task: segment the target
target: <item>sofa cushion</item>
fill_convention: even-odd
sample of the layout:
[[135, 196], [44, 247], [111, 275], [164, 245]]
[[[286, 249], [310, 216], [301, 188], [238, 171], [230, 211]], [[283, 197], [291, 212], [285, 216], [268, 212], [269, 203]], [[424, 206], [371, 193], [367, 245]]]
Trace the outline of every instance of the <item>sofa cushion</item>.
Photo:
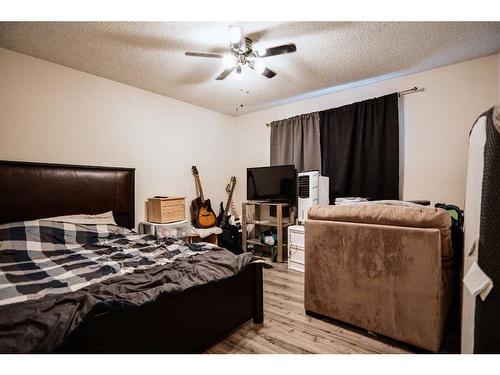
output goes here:
[[440, 230], [442, 239], [442, 256], [447, 257], [452, 256], [451, 239], [451, 217], [444, 209], [421, 206], [416, 207], [392, 205], [380, 204], [375, 203], [373, 204], [351, 205], [340, 206], [328, 205], [321, 205], [310, 208], [308, 212], [308, 220], [317, 220], [358, 223], [420, 228], [434, 228]]
[[364, 204], [362, 205], [345, 205], [341, 206], [327, 205], [321, 205], [312, 207], [308, 213], [308, 218], [317, 220], [336, 221], [398, 226], [422, 228], [434, 228], [444, 230], [449, 230], [451, 223], [451, 217], [445, 210], [438, 208], [434, 208], [423, 206], [403, 206], [380, 204]]

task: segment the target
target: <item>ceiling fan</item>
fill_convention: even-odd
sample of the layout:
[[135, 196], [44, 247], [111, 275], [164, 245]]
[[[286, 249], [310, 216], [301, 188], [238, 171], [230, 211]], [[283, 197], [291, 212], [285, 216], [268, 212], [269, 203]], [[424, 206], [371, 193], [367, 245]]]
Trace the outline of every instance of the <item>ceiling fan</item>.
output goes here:
[[263, 49], [254, 50], [253, 42], [249, 37], [244, 37], [242, 29], [239, 26], [229, 26], [230, 46], [230, 55], [225, 55], [214, 53], [190, 52], [185, 52], [186, 56], [202, 57], [223, 59], [225, 70], [215, 80], [223, 80], [235, 70], [234, 79], [239, 82], [242, 78], [242, 71], [243, 67], [247, 66], [258, 73], [263, 75], [268, 78], [273, 78], [277, 73], [267, 68], [260, 58], [295, 52], [296, 50], [296, 45], [292, 43]]

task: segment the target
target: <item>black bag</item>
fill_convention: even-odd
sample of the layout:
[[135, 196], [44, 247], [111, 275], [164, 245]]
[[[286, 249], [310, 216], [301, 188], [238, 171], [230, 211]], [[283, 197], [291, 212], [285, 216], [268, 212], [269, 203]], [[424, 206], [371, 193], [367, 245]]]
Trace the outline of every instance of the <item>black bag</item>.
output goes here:
[[435, 206], [437, 208], [441, 208], [445, 210], [449, 213], [452, 218], [452, 226], [454, 225], [463, 230], [464, 215], [463, 211], [457, 206], [449, 204], [440, 203], [436, 203]]
[[222, 228], [222, 233], [218, 235], [218, 245], [229, 250], [235, 254], [242, 254], [242, 237], [241, 233], [236, 226], [232, 225], [226, 225]]
[[441, 208], [447, 211], [450, 215], [452, 219], [451, 233], [452, 241], [452, 246], [454, 253], [454, 258], [457, 263], [461, 264], [463, 248], [464, 238], [463, 228], [464, 218], [464, 214], [462, 210], [458, 207], [454, 205], [446, 204], [442, 203], [438, 203], [434, 205], [437, 208]]
[[460, 309], [461, 311], [460, 291], [462, 283], [461, 280], [461, 272], [463, 260], [463, 255], [464, 235], [463, 231], [464, 215], [463, 211], [458, 207], [454, 205], [438, 203], [434, 207], [444, 209], [449, 213], [452, 219], [451, 232], [451, 239], [453, 252], [453, 256], [452, 260], [453, 264], [453, 289], [449, 315], [446, 331], [447, 330], [444, 340], [443, 347], [460, 348]]

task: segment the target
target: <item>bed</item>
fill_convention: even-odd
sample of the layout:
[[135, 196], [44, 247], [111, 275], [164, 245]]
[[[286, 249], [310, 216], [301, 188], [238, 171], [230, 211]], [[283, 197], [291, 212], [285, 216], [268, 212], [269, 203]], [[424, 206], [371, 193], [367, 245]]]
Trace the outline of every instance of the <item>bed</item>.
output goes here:
[[[7, 223], [24, 222], [15, 228], [7, 226], [9, 231], [24, 230], [21, 226], [41, 218], [85, 213], [94, 214], [112, 211], [119, 232], [110, 240], [113, 245], [98, 243], [98, 251], [110, 251], [111, 246], [123, 246], [147, 252], [152, 246], [156, 250], [150, 253], [159, 254], [158, 248], [165, 252], [172, 246], [180, 248], [164, 267], [144, 267], [140, 271], [109, 278], [86, 287], [56, 295], [49, 294], [37, 299], [0, 305], [0, 352], [135, 353], [201, 353], [250, 319], [257, 324], [263, 322], [262, 263], [230, 255], [223, 249], [187, 248], [170, 239], [162, 240], [142, 237], [128, 231], [135, 226], [134, 169], [0, 161], [0, 226]], [[132, 286], [141, 285], [134, 295], [145, 299], [140, 302], [123, 298]], [[89, 253], [89, 244], [81, 244], [77, 249]], [[178, 270], [187, 268], [196, 270], [185, 276]], [[84, 310], [74, 306], [89, 304], [89, 300], [94, 302]], [[53, 323], [62, 317], [71, 324]], [[174, 270], [180, 281], [176, 284], [173, 275]], [[51, 227], [50, 236], [59, 232]], [[74, 316], [79, 314], [81, 318], [75, 323]], [[71, 307], [57, 311], [60, 306]], [[194, 251], [201, 251], [195, 255], [188, 255]], [[26, 336], [27, 331], [34, 332], [31, 336]], [[122, 245], [130, 240], [132, 245]], [[155, 285], [154, 294], [150, 285]], [[62, 235], [68, 237], [69, 230]]]

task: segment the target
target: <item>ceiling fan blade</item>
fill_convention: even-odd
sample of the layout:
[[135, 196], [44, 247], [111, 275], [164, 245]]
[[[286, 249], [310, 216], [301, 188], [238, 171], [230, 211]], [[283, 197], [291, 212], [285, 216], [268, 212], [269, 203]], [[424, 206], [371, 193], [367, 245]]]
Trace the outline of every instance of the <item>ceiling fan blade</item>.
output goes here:
[[267, 77], [268, 78], [273, 78], [277, 73], [267, 68], [265, 68], [263, 72], [261, 74]]
[[296, 45], [292, 43], [284, 45], [282, 45], [269, 48], [265, 49], [262, 51], [258, 50], [258, 57], [266, 57], [283, 54], [295, 52], [297, 49], [296, 50]]
[[263, 75], [268, 78], [272, 78], [277, 75], [277, 73], [271, 70], [266, 67], [260, 62], [255, 60], [251, 60], [249, 63], [250, 68], [257, 72], [258, 73]]
[[224, 70], [216, 79], [217, 80], [222, 80], [226, 78], [231, 72], [235, 70], [236, 66], [232, 66], [234, 67], [229, 67]]
[[188, 56], [200, 57], [215, 58], [221, 58], [221, 60], [224, 56], [220, 54], [211, 53], [207, 53], [189, 52], [185, 52], [185, 55]]

